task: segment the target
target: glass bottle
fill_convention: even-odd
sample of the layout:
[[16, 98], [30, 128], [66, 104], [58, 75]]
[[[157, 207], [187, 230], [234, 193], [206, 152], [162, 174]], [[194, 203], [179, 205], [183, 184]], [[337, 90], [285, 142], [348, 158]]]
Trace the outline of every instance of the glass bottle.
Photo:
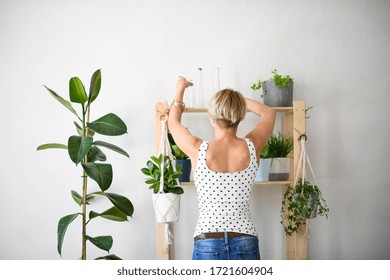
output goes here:
[[[194, 107], [193, 97], [194, 93], [193, 90], [193, 86], [190, 86], [186, 88], [184, 95], [184, 101], [185, 105], [187, 108], [191, 108]], [[192, 80], [190, 80], [188, 81], [192, 83]]]
[[219, 91], [221, 90], [220, 81], [219, 71], [219, 67], [216, 67], [214, 70], [214, 94]]
[[198, 68], [197, 83], [196, 90], [196, 104], [194, 104], [194, 107], [198, 108], [202, 108], [206, 107], [204, 105], [203, 86], [203, 79], [202, 68]]

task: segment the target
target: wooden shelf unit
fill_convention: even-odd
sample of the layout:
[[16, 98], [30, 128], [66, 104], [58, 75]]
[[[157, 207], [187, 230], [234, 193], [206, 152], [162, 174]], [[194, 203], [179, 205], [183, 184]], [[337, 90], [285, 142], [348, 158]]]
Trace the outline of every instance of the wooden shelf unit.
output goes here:
[[[254, 186], [269, 185], [283, 185], [292, 184], [294, 183], [292, 179], [291, 181], [268, 181], [258, 182], [254, 182]], [[194, 186], [194, 182], [190, 181], [192, 182], [181, 182], [180, 185], [183, 186]]]
[[[185, 108], [184, 111], [184, 113], [207, 113], [208, 108]], [[277, 111], [275, 112], [280, 112], [289, 113], [293, 111], [293, 107], [273, 107], [273, 110]]]
[[[256, 182], [255, 181], [254, 186], [263, 186], [282, 185], [284, 186], [283, 191], [285, 191], [288, 184], [293, 184], [295, 173], [298, 167], [301, 150], [301, 146], [298, 137], [306, 132], [306, 110], [304, 101], [293, 101], [293, 107], [273, 107], [274, 110], [279, 113], [284, 113], [283, 126], [283, 135], [286, 136], [293, 137], [294, 141], [294, 146], [293, 157], [290, 162], [291, 169], [289, 181], [278, 181]], [[285, 236], [285, 259], [298, 259], [302, 260], [307, 259], [307, 240], [305, 233], [306, 223], [303, 222], [296, 233], [291, 236]], [[156, 259], [163, 260], [171, 259], [173, 255], [173, 250], [172, 245], [166, 245], [164, 237], [164, 224], [156, 223]], [[169, 113], [169, 107], [167, 102], [160, 102], [156, 104], [156, 154], [157, 156], [159, 142], [161, 134], [161, 128], [160, 115]], [[207, 109], [203, 108], [185, 108], [184, 113], [207, 113]], [[194, 186], [194, 182], [189, 182], [187, 183], [182, 183], [183, 186]]]

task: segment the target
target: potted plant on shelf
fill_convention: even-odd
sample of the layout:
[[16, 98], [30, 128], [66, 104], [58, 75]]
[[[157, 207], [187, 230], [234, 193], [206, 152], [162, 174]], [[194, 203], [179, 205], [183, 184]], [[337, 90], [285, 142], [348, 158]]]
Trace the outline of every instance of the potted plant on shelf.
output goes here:
[[291, 107], [293, 100], [293, 79], [289, 75], [283, 76], [277, 73], [277, 69], [272, 71], [273, 77], [265, 82], [260, 80], [252, 85], [250, 89], [257, 90], [263, 89], [263, 93], [262, 97], [264, 98], [264, 104], [268, 106], [275, 107]]
[[269, 181], [283, 181], [287, 180], [290, 176], [290, 158], [288, 157], [290, 153], [293, 149], [294, 145], [293, 139], [289, 137], [285, 137], [280, 134], [278, 136], [274, 135], [271, 136], [267, 143], [268, 149], [268, 155], [271, 159], [269, 175]]
[[[178, 185], [178, 179], [181, 174], [181, 165], [176, 165], [177, 171], [174, 170], [172, 162], [168, 156], [160, 154], [159, 157], [153, 156], [147, 161], [146, 166], [140, 170], [146, 176], [145, 183], [149, 185], [149, 189], [153, 189], [153, 199], [156, 221], [160, 223], [168, 223], [177, 221], [179, 217], [180, 203], [179, 195], [183, 194], [184, 190]], [[162, 163], [164, 167], [162, 171]], [[163, 178], [163, 184], [161, 184]]]
[[290, 236], [298, 230], [304, 219], [308, 219], [315, 218], [319, 215], [328, 217], [329, 209], [318, 186], [310, 184], [310, 182], [299, 179], [295, 187], [288, 185], [287, 189], [284, 194], [283, 197], [281, 212], [281, 223], [284, 227], [285, 233]]
[[168, 133], [168, 137], [173, 156], [175, 158], [176, 166], [181, 165], [181, 171], [182, 173], [178, 180], [181, 182], [188, 182], [190, 181], [191, 167], [191, 161], [187, 155], [177, 146], [171, 134], [172, 133]]
[[[90, 86], [89, 95], [87, 95], [83, 84], [77, 76], [70, 79], [69, 84], [70, 102], [64, 99], [51, 89], [45, 86], [50, 94], [76, 116], [79, 121], [74, 122], [77, 131], [79, 135], [70, 136], [67, 144], [51, 143], [39, 146], [36, 150], [55, 149], [63, 149], [67, 150], [71, 161], [77, 165], [81, 164], [83, 170], [82, 177], [82, 190], [81, 194], [74, 190], [71, 191], [71, 196], [82, 210], [75, 213], [67, 215], [60, 219], [58, 223], [57, 232], [58, 237], [57, 246], [58, 253], [62, 256], [62, 247], [65, 234], [68, 227], [79, 215], [82, 219], [82, 237], [81, 260], [87, 259], [87, 241], [101, 249], [109, 252], [113, 243], [113, 239], [110, 235], [98, 236], [93, 237], [87, 234], [87, 224], [92, 220], [99, 217], [114, 221], [120, 222], [127, 221], [129, 216], [132, 216], [134, 209], [130, 200], [125, 197], [115, 193], [107, 192], [111, 185], [113, 177], [113, 172], [111, 164], [105, 163], [101, 163], [106, 161], [106, 156], [99, 147], [107, 148], [120, 154], [129, 157], [126, 151], [110, 143], [96, 140], [94, 138], [95, 133], [110, 136], [118, 136], [127, 133], [127, 126], [119, 117], [112, 113], [110, 113], [94, 121], [90, 122], [91, 105], [99, 95], [101, 84], [101, 71], [97, 70], [92, 76]], [[90, 205], [97, 195], [105, 197], [112, 203], [111, 208], [99, 213], [93, 211], [87, 212], [87, 205]], [[95, 181], [100, 189], [100, 190], [88, 194], [87, 185], [88, 177]], [[81, 105], [82, 113], [82, 117], [79, 116], [77, 112], [73, 107], [71, 102]], [[96, 259], [121, 259], [115, 255], [110, 254]]]
[[260, 154], [259, 167], [256, 176], [255, 181], [258, 182], [269, 181], [269, 172], [270, 168], [271, 160], [269, 153], [269, 148], [267, 143], [263, 148]]

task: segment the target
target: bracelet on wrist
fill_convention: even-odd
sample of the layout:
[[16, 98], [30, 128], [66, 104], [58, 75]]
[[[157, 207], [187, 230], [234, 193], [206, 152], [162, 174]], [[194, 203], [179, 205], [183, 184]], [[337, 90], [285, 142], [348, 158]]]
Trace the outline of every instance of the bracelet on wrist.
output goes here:
[[182, 109], [183, 111], [185, 107], [185, 103], [181, 100], [175, 100], [177, 99], [173, 100], [171, 105], [175, 106]]

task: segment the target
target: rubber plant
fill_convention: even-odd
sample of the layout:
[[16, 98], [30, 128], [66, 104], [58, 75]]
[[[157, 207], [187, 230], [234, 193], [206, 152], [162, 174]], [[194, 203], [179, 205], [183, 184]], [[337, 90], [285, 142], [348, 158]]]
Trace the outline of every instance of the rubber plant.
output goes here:
[[[107, 192], [111, 185], [113, 178], [113, 170], [111, 164], [105, 162], [107, 157], [99, 147], [109, 149], [118, 153], [126, 157], [129, 157], [128, 153], [119, 147], [110, 143], [94, 139], [95, 133], [107, 136], [118, 136], [127, 133], [127, 126], [118, 116], [112, 113], [107, 114], [91, 122], [90, 121], [91, 106], [98, 96], [101, 88], [101, 72], [99, 68], [92, 76], [88, 96], [82, 81], [77, 77], [72, 77], [69, 82], [69, 89], [70, 101], [64, 99], [54, 91], [48, 87], [44, 86], [52, 96], [70, 111], [79, 120], [74, 122], [78, 135], [73, 135], [69, 137], [67, 144], [51, 143], [39, 146], [36, 150], [55, 149], [63, 149], [67, 150], [71, 161], [82, 168], [82, 193], [80, 194], [74, 190], [71, 191], [71, 196], [76, 203], [81, 207], [81, 212], [72, 213], [61, 218], [58, 223], [57, 234], [58, 237], [57, 248], [59, 255], [62, 256], [62, 247], [65, 234], [68, 227], [74, 220], [80, 216], [82, 220], [82, 237], [81, 260], [87, 260], [87, 241], [101, 249], [109, 253], [113, 243], [113, 239], [111, 235], [97, 236], [93, 236], [87, 234], [87, 224], [92, 220], [99, 217], [118, 222], [128, 221], [128, 217], [133, 215], [134, 209], [130, 200], [124, 196], [115, 193]], [[112, 204], [110, 208], [100, 213], [91, 210], [87, 215], [87, 205], [90, 205], [97, 195], [107, 198]], [[100, 191], [88, 193], [88, 177], [95, 181], [99, 187]], [[109, 254], [95, 259], [121, 259], [114, 254]], [[71, 104], [74, 103], [80, 105], [82, 114], [81, 118]]]

